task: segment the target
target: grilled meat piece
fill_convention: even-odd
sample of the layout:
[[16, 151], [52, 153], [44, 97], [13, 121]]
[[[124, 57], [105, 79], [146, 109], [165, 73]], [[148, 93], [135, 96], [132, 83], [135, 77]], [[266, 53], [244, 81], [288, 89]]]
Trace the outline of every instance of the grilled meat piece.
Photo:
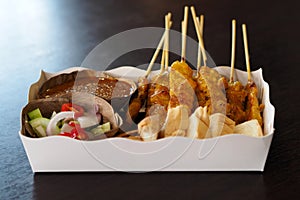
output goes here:
[[208, 112], [209, 114], [218, 113], [225, 113], [226, 111], [226, 106], [227, 104], [225, 90], [223, 82], [221, 78], [221, 75], [215, 70], [206, 66], [202, 66], [200, 69], [198, 77], [196, 79], [197, 86], [196, 89], [196, 93], [198, 100], [198, 106], [202, 106], [203, 107], [207, 106], [208, 108]]
[[263, 124], [263, 120], [261, 114], [262, 109], [263, 111], [264, 105], [260, 104], [259, 105], [258, 96], [258, 90], [255, 83], [253, 81], [249, 81], [246, 86], [245, 89], [247, 94], [246, 101], [246, 120], [248, 120], [257, 119], [261, 127]]
[[148, 92], [146, 115], [147, 116], [155, 114], [159, 114], [159, 113], [162, 108], [166, 111], [167, 111], [168, 106], [170, 97], [169, 94], [169, 78], [168, 73], [162, 73], [164, 74], [160, 74], [153, 78], [152, 82], [150, 85]]
[[144, 104], [147, 98], [148, 92], [148, 86], [149, 88], [148, 79], [145, 77], [140, 77], [138, 81], [138, 91], [137, 95], [132, 98], [129, 105], [128, 111], [129, 115], [128, 117], [130, 116], [133, 121], [138, 115], [140, 110]]
[[220, 78], [224, 84], [224, 85], [226, 92], [227, 104], [226, 113], [227, 117], [228, 117], [236, 122], [236, 124], [240, 124], [246, 120], [245, 105], [245, 99], [247, 95], [243, 85], [238, 81], [232, 82], [228, 82], [228, 80], [224, 77]]
[[187, 107], [190, 115], [192, 111], [194, 106], [194, 102], [196, 98], [195, 95], [195, 89], [197, 85], [197, 84], [193, 79], [193, 70], [188, 66], [186, 62], [182, 61], [181, 62], [177, 61], [176, 61], [171, 65], [171, 70], [169, 75], [170, 85], [170, 99], [169, 106], [170, 108], [174, 108], [179, 105], [183, 105]]

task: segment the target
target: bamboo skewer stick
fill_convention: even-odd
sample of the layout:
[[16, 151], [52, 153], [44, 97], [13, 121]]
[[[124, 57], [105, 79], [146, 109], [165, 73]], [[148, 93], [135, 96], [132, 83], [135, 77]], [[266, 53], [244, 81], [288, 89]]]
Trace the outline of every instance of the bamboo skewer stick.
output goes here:
[[[153, 66], [155, 61], [156, 60], [159, 53], [161, 49], [164, 42], [165, 38], [167, 34], [167, 31], [165, 30], [163, 35], [157, 47], [149, 64], [147, 70], [145, 74], [146, 79], [147, 78], [151, 72]], [[169, 29], [172, 25], [172, 22], [170, 20], [169, 25]], [[168, 15], [171, 17], [171, 16], [170, 12]]]
[[172, 14], [171, 16], [171, 13], [168, 13], [167, 18], [167, 23], [168, 25], [167, 30], [166, 47], [167, 50], [165, 56], [166, 56], [165, 69], [167, 71], [168, 71], [169, 63], [169, 51], [170, 35], [170, 29], [172, 25], [171, 18]]
[[203, 34], [204, 24], [204, 15], [200, 15], [200, 23], [199, 21], [200, 27], [200, 31], [202, 38], [204, 38]]
[[163, 36], [160, 41], [157, 47], [155, 52], [154, 53], [152, 58], [149, 64], [146, 72], [145, 77], [148, 77], [151, 71], [155, 61], [158, 55], [160, 50], [161, 50], [162, 45], [166, 34], [165, 33], [167, 32], [164, 32]]
[[169, 14], [167, 15], [165, 24], [167, 29], [166, 42], [166, 46], [165, 61], [165, 68], [166, 72], [168, 70], [169, 62], [169, 34], [172, 23], [171, 20], [171, 13], [167, 13]]
[[244, 46], [245, 52], [246, 64], [248, 77], [248, 81], [249, 83], [252, 79], [251, 78], [250, 61], [248, 47], [247, 34], [246, 25], [244, 24], [242, 26], [243, 36]]
[[161, 64], [160, 73], [162, 74], [165, 70], [165, 61], [166, 63], [165, 59], [166, 57], [165, 54], [166, 54], [165, 47], [166, 49], [165, 45], [166, 46], [164, 42], [164, 49], [162, 52], [161, 60]]
[[171, 22], [170, 21], [171, 17], [171, 13], [168, 13], [168, 15], [166, 15], [165, 20], [165, 25], [167, 33], [166, 32], [165, 45], [165, 56], [164, 54], [165, 58], [165, 70], [166, 70], [169, 64], [169, 30], [171, 26]]
[[185, 37], [184, 36], [184, 32], [183, 34], [184, 30], [184, 21], [181, 21], [181, 37], [182, 35], [181, 44], [182, 42], [181, 47], [181, 60], [185, 59], [184, 58], [184, 52], [183, 54], [184, 50], [184, 42], [183, 42]]
[[[201, 63], [201, 46], [199, 42], [198, 41], [198, 45], [197, 60], [197, 65], [196, 67], [197, 71], [197, 75], [200, 69]], [[198, 23], [200, 24], [199, 17], [196, 17]]]
[[160, 74], [164, 73], [163, 72], [168, 70], [169, 60], [169, 29], [171, 28], [172, 22], [170, 21], [171, 17], [171, 13], [167, 13], [169, 14], [165, 16], [165, 28], [166, 34], [164, 42], [164, 49], [162, 54], [161, 65], [161, 69]]
[[158, 55], [160, 50], [161, 50], [163, 43], [165, 39], [166, 33], [166, 31], [165, 31], [157, 47], [155, 52], [154, 53], [152, 58], [148, 66], [145, 76], [147, 78], [151, 72], [153, 66], [156, 59]]
[[184, 21], [183, 19], [181, 26], [182, 24], [182, 46], [181, 57], [182, 61], [185, 61], [186, 57], [186, 36], [187, 32], [188, 16], [188, 6], [185, 6], [184, 9]]
[[231, 56], [231, 65], [230, 80], [231, 84], [234, 80], [234, 71], [235, 57], [236, 41], [236, 21], [234, 18], [232, 21], [232, 41]]
[[165, 30], [166, 34], [164, 39], [164, 43], [163, 50], [161, 58], [161, 63], [160, 74], [162, 74], [165, 70], [165, 64], [167, 61], [166, 57], [167, 49], [167, 44], [168, 28], [169, 25], [168, 22], [169, 24], [168, 19], [168, 15], [165, 15]]
[[[199, 71], [201, 66], [201, 46], [199, 41], [198, 44], [198, 49], [197, 64], [197, 75]], [[200, 28], [200, 33], [203, 37], [204, 20], [204, 15], [201, 15], [200, 18], [200, 22], [198, 17], [197, 16], [197, 21], [198, 21]]]
[[191, 8], [191, 10], [192, 14], [195, 27], [199, 42], [200, 42], [202, 54], [203, 56], [203, 61], [205, 66], [206, 66], [206, 62], [207, 60], [204, 44], [202, 36], [200, 32], [200, 29], [198, 21], [196, 15], [195, 9], [192, 5]]

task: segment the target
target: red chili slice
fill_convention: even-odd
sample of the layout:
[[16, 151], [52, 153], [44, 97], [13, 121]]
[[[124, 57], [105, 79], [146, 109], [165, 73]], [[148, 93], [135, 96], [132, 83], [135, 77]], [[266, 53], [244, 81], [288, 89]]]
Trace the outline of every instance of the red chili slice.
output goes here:
[[79, 140], [86, 140], [87, 138], [87, 134], [86, 134], [84, 129], [81, 128], [79, 124], [75, 124], [75, 129], [74, 127], [71, 131], [71, 135], [72, 134], [76, 135]]
[[78, 136], [78, 134], [74, 133], [72, 133], [65, 132], [58, 134], [60, 136], [64, 136], [69, 137], [75, 139], [79, 139]]
[[61, 110], [62, 111], [73, 111], [75, 113], [74, 116], [76, 118], [77, 118], [83, 115], [84, 114], [84, 110], [81, 106], [71, 103], [66, 103], [62, 105]]
[[73, 128], [70, 133], [68, 132], [64, 132], [57, 135], [62, 136], [64, 136], [79, 140], [86, 140], [87, 138], [87, 136], [84, 130], [85, 129], [79, 128]]
[[67, 124], [72, 127], [80, 126], [79, 122], [75, 121], [71, 121]]

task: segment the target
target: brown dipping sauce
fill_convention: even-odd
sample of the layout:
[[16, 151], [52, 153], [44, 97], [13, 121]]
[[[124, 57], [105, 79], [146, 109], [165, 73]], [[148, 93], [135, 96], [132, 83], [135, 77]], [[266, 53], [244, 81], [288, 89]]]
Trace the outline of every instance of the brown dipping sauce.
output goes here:
[[84, 92], [98, 96], [107, 100], [111, 100], [113, 98], [127, 97], [128, 96], [133, 92], [133, 89], [129, 83], [113, 78], [105, 78], [91, 77], [87, 77], [89, 78], [84, 78], [76, 79], [76, 82], [74, 81], [65, 82], [64, 84], [54, 86], [54, 87], [48, 89], [44, 92], [40, 94], [40, 98], [57, 97], [70, 93], [75, 92]]

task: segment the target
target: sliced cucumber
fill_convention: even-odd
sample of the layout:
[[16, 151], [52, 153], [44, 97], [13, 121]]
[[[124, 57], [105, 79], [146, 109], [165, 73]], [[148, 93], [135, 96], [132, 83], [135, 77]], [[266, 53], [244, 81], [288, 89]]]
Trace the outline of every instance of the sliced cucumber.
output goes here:
[[110, 122], [108, 122], [102, 125], [99, 126], [101, 126], [103, 131], [106, 132], [110, 130], [111, 130]]
[[33, 128], [38, 137], [45, 137], [46, 136], [46, 132], [44, 128], [45, 127], [39, 126], [35, 128]]
[[48, 124], [50, 120], [46, 118], [40, 117], [42, 118], [36, 118], [32, 120], [29, 121], [30, 125], [34, 128], [38, 127], [39, 126], [47, 127]]
[[46, 130], [50, 120], [46, 118], [40, 117], [41, 118], [36, 118], [32, 120], [29, 121], [29, 123], [32, 127], [34, 131], [38, 136], [39, 137], [45, 137], [46, 135]]
[[103, 134], [108, 131], [111, 130], [110, 123], [111, 122], [107, 122], [107, 123], [100, 125], [95, 128], [94, 127], [91, 131], [91, 133], [93, 133], [94, 135]]
[[32, 120], [38, 118], [42, 118], [43, 117], [41, 113], [39, 108], [36, 109], [28, 113], [29, 118]]

